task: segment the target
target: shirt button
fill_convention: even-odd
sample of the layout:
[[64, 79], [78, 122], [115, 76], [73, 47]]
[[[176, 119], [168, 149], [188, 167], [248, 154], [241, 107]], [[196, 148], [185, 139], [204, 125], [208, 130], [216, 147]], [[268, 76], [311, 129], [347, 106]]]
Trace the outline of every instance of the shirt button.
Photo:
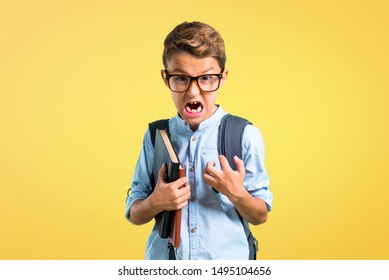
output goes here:
[[192, 140], [194, 143], [197, 139], [197, 137], [195, 136], [194, 137], [193, 135]]
[[197, 229], [196, 228], [192, 228], [191, 231], [191, 233], [195, 233]]
[[191, 198], [190, 201], [193, 202], [195, 201], [195, 198]]
[[194, 172], [194, 166], [191, 166], [189, 170], [190, 172]]

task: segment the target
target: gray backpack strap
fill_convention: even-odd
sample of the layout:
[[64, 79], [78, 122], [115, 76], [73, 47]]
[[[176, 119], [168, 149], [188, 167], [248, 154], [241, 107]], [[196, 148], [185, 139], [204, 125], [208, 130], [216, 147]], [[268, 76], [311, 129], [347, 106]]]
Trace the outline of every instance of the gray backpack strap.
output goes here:
[[170, 137], [169, 128], [169, 119], [162, 119], [160, 120], [159, 120], [149, 123], [149, 127], [151, 139], [153, 147], [154, 147], [155, 143], [156, 130], [159, 129], [166, 129], [167, 132]]
[[[230, 165], [233, 170], [237, 170], [236, 164], [233, 159], [234, 156], [238, 156], [242, 160], [242, 144], [243, 134], [244, 130], [247, 125], [252, 123], [245, 119], [240, 117], [229, 114], [226, 114], [222, 119], [219, 128], [218, 148], [219, 154], [225, 155]], [[256, 239], [252, 234], [248, 224], [243, 218], [240, 214], [237, 209], [236, 210], [243, 226], [248, 243], [249, 250], [249, 254], [248, 259], [255, 260], [257, 255], [258, 247], [258, 243]]]
[[219, 128], [218, 150], [220, 154], [225, 155], [230, 165], [233, 170], [237, 170], [236, 164], [233, 159], [234, 156], [238, 156], [242, 160], [242, 145], [243, 133], [245, 128], [247, 124], [251, 124], [252, 123], [243, 118], [229, 114], [226, 114], [222, 119]]
[[[165, 129], [170, 138], [169, 127], [169, 119], [161, 119], [163, 120], [159, 120], [149, 123], [149, 127], [151, 140], [153, 147], [155, 146], [156, 130], [159, 129]], [[154, 188], [156, 183], [155, 181], [154, 174], [152, 173], [150, 179], [152, 184], [153, 190]]]
[[[162, 119], [150, 123], [148, 124], [150, 132], [151, 140], [153, 147], [155, 146], [155, 142], [156, 132], [157, 129], [166, 129], [169, 136], [170, 136], [169, 129], [169, 119]], [[153, 190], [154, 188], [156, 183], [153, 174], [151, 174], [151, 178], [150, 179], [152, 184]], [[127, 192], [127, 197], [129, 196], [131, 189], [131, 187], [130, 187]]]

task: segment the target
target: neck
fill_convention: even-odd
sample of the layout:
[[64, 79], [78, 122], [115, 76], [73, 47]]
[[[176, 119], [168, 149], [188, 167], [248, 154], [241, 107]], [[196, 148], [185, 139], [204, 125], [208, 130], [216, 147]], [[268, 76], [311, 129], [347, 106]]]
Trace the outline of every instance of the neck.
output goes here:
[[193, 131], [194, 131], [198, 130], [199, 126], [200, 125], [190, 125], [190, 129]]

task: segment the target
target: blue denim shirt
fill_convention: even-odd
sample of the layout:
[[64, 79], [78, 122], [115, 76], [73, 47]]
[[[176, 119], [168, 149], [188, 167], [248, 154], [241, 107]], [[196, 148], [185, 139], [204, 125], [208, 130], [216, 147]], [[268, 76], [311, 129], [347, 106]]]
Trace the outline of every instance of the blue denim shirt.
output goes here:
[[[218, 127], [222, 117], [226, 114], [220, 105], [218, 109], [209, 119], [202, 122], [197, 131], [192, 131], [187, 123], [177, 115], [169, 120], [169, 128], [172, 142], [180, 161], [186, 168], [186, 172], [191, 190], [191, 197], [186, 207], [182, 209], [181, 244], [176, 253], [178, 259], [248, 259], [248, 246], [243, 226], [234, 206], [223, 194], [215, 192], [203, 179], [203, 171], [208, 161], [216, 162], [216, 168], [221, 168], [218, 159]], [[258, 129], [251, 125], [245, 127], [242, 143], [242, 155], [246, 170], [244, 185], [250, 194], [265, 201], [270, 212], [272, 205], [272, 194], [269, 188], [269, 179], [264, 164], [264, 146], [263, 139]], [[142, 149], [134, 173], [131, 188], [131, 192], [127, 199], [126, 206], [126, 218], [133, 202], [139, 199], [146, 199], [152, 192], [150, 180], [152, 170], [154, 151], [148, 129], [144, 137]], [[167, 239], [161, 239], [155, 227], [154, 227], [147, 241], [145, 259], [168, 259], [168, 252]]]

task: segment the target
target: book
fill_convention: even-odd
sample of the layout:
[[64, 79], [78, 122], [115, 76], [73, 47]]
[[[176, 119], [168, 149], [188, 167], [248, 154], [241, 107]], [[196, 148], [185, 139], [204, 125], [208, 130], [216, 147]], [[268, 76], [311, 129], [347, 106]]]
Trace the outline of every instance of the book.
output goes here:
[[[153, 172], [155, 180], [157, 183], [160, 169], [164, 163], [167, 168], [164, 177], [164, 181], [168, 183], [175, 181], [179, 178], [185, 176], [185, 168], [180, 164], [179, 160], [170, 140], [166, 130], [156, 129], [155, 146], [155, 152], [153, 166]], [[156, 222], [156, 226], [161, 237], [162, 238], [169, 238], [174, 248], [178, 248], [180, 245], [181, 221], [182, 213], [181, 209], [173, 211], [164, 211], [158, 214], [155, 218]]]
[[[170, 233], [169, 238], [174, 248], [176, 248], [180, 247], [181, 224], [182, 214], [182, 210], [180, 209], [172, 212], [172, 223], [170, 227]], [[179, 172], [179, 178], [185, 176], [185, 169], [181, 166], [180, 165]]]

